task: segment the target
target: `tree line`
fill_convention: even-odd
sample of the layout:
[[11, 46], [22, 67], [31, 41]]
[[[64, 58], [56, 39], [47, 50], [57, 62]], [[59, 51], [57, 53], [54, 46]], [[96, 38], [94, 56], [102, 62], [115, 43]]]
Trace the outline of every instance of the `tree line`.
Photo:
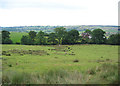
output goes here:
[[[106, 32], [101, 29], [95, 29], [92, 31], [88, 29], [84, 30], [86, 31], [84, 32], [80, 35], [78, 31], [79, 30], [72, 29], [74, 30], [66, 31], [66, 28], [62, 27], [58, 27], [54, 29], [54, 32], [50, 33], [49, 34], [42, 31], [39, 31], [38, 33], [34, 31], [30, 31], [27, 36], [25, 36], [23, 35], [21, 39], [21, 43], [19, 44], [28, 45], [49, 45], [64, 44], [62, 45], [67, 44], [107, 44], [120, 45], [120, 34], [116, 33], [118, 34], [113, 34], [108, 37], [108, 38], [105, 36]], [[11, 44], [13, 43], [12, 40], [11, 41], [9, 34], [10, 36], [10, 32], [8, 31], [3, 30], [2, 33], [2, 44]]]

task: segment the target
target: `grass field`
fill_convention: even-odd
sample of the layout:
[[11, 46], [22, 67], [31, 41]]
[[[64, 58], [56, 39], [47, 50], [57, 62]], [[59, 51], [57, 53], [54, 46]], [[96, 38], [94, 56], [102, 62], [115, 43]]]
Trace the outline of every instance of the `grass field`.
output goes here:
[[48, 83], [46, 84], [59, 83], [68, 84], [72, 83], [73, 84], [78, 83], [82, 84], [89, 83], [100, 84], [98, 83], [106, 84], [116, 82], [116, 80], [118, 76], [117, 72], [118, 72], [117, 66], [118, 62], [118, 46], [106, 45], [63, 45], [57, 46], [59, 45], [42, 46], [34, 45], [35, 46], [29, 45], [4, 45], [2, 46], [3, 62], [3, 82], [6, 83], [29, 83], [33, 84], [37, 83], [39, 84], [43, 84]]
[[24, 32], [10, 32], [10, 38], [13, 42], [14, 43], [18, 42], [19, 44], [21, 41], [21, 39], [23, 35], [28, 35], [28, 33]]

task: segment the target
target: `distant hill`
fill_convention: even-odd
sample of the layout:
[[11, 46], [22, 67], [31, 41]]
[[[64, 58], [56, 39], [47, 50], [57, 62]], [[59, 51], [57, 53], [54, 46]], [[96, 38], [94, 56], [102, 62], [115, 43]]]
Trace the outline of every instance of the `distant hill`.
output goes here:
[[65, 27], [67, 31], [72, 30], [70, 29], [75, 29], [79, 31], [81, 33], [85, 31], [87, 29], [93, 30], [99, 28], [104, 30], [105, 32], [106, 30], [106, 35], [110, 36], [108, 35], [113, 34], [114, 34], [118, 32], [118, 26], [104, 25], [77, 25], [75, 26], [24, 26], [10, 27], [0, 27], [0, 30], [6, 30], [12, 32], [28, 32], [32, 30], [38, 32], [41, 30], [47, 33], [53, 32], [55, 28], [60, 27]]

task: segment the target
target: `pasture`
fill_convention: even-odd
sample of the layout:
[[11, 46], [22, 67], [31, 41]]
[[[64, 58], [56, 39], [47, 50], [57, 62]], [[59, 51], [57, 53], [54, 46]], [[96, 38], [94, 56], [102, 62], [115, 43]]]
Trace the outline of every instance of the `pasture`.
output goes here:
[[118, 76], [117, 72], [118, 72], [118, 46], [108, 45], [59, 45], [45, 45], [47, 46], [39, 45], [2, 45], [2, 53], [3, 73], [3, 82], [6, 83], [15, 83], [19, 84], [22, 83], [27, 84], [25, 83], [34, 84], [57, 84], [55, 83], [62, 84], [76, 84], [74, 83], [80, 84], [84, 84], [88, 83], [97, 84], [101, 83], [104, 84], [115, 83]]
[[13, 42], [14, 43], [18, 42], [19, 44], [21, 41], [21, 39], [23, 35], [28, 35], [28, 33], [24, 32], [10, 32], [10, 38]]

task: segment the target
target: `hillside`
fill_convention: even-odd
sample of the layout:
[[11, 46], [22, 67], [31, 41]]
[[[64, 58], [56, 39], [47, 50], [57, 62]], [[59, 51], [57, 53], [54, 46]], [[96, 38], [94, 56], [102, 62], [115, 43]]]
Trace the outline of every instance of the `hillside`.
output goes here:
[[12, 32], [28, 32], [32, 30], [36, 31], [37, 32], [41, 31], [40, 30], [45, 32], [48, 33], [53, 32], [54, 29], [58, 27], [65, 27], [67, 31], [74, 29], [78, 30], [80, 33], [86, 30], [87, 29], [93, 30], [99, 28], [104, 30], [105, 32], [106, 30], [106, 35], [109, 36], [110, 34], [114, 34], [118, 32], [118, 26], [112, 26], [108, 25], [110, 26], [106, 25], [107, 26], [101, 25], [78, 25], [74, 26], [24, 26], [10, 27], [0, 27], [0, 30], [6, 30]]

